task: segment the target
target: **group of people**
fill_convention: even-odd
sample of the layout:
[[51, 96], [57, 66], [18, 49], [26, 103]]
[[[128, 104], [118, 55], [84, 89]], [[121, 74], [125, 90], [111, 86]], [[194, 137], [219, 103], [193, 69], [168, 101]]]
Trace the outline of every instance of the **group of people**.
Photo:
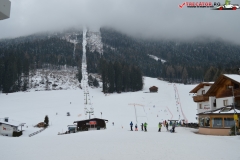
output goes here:
[[[146, 123], [142, 123], [141, 126], [142, 131], [145, 131], [146, 133], [147, 129], [147, 125], [149, 125], [145, 122]], [[130, 124], [131, 131], [133, 131], [133, 125], [132, 120]], [[138, 131], [138, 127], [136, 123], [135, 127], [135, 131]]]
[[[162, 123], [165, 128], [166, 126], [166, 130], [169, 131], [168, 127], [168, 123], [165, 119], [165, 121], [162, 122], [164, 123], [159, 122], [158, 127], [158, 129], [159, 127], [158, 132], [161, 132], [162, 125]], [[148, 132], [147, 131], [147, 125], [149, 125], [145, 122], [146, 123], [142, 123], [141, 126], [142, 131]], [[175, 132], [175, 129], [176, 125], [174, 121], [172, 124], [170, 120], [170, 124], [172, 127], [172, 129], [170, 129], [170, 132]], [[133, 125], [132, 120], [130, 124], [131, 131], [133, 131]], [[138, 131], [138, 127], [136, 123], [135, 127], [135, 131]]]
[[[170, 132], [175, 132], [175, 129], [176, 125], [174, 121], [173, 124], [171, 120], [170, 122], [170, 126], [172, 126], [172, 129], [170, 129]], [[168, 126], [169, 126], [167, 121], [166, 120], [164, 121], [163, 122], [164, 127], [166, 127], [166, 130], [169, 131]]]

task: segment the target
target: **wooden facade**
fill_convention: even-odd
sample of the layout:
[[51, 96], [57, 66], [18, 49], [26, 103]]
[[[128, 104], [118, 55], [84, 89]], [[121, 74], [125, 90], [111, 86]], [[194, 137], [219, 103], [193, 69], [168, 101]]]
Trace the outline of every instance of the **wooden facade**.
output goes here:
[[149, 88], [149, 91], [152, 92], [158, 92], [158, 87], [154, 86], [153, 86]]
[[207, 101], [209, 100], [209, 97], [204, 95], [198, 95], [193, 97], [194, 102], [198, 102]]
[[190, 91], [189, 93], [196, 93], [197, 91], [205, 86], [210, 86], [214, 83], [207, 82], [203, 82], [199, 84], [195, 87], [195, 88]]
[[[206, 86], [210, 86], [209, 87], [213, 85], [213, 83], [211, 82], [202, 82], [189, 92], [189, 93], [193, 93], [197, 94], [198, 91]], [[200, 102], [209, 101], [209, 96], [206, 96], [205, 92], [204, 94], [200, 95], [199, 94], [194, 96], [193, 97], [194, 102]]]
[[240, 97], [240, 82], [237, 81], [228, 77], [225, 75], [221, 75], [215, 82], [212, 86], [208, 91], [206, 94], [206, 96], [215, 96], [216, 98], [220, 98], [234, 96], [232, 95], [232, 91], [229, 87], [229, 86], [233, 86], [234, 88], [234, 94], [236, 98]]

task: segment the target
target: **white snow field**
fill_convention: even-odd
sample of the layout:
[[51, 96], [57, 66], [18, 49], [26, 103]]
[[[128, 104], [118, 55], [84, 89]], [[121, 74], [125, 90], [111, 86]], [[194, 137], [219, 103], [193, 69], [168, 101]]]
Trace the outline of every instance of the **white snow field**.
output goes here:
[[[22, 137], [10, 137], [0, 136], [0, 155], [2, 160], [11, 160], [15, 159], [24, 160], [123, 160], [157, 160], [161, 159], [166, 160], [236, 160], [240, 160], [239, 149], [240, 136], [212, 136], [196, 134], [195, 129], [176, 127], [176, 133], [167, 133], [165, 128], [162, 128], [162, 132], [158, 132], [158, 123], [166, 119], [179, 119], [183, 119], [184, 115], [189, 122], [196, 122], [196, 106], [188, 92], [196, 85], [191, 85], [175, 84], [179, 95], [175, 95], [175, 85], [152, 78], [145, 77], [144, 80], [145, 85], [142, 91], [117, 94], [117, 93], [105, 95], [101, 92], [101, 88], [89, 89], [90, 94], [94, 109], [96, 118], [101, 118], [100, 112], [102, 112], [102, 118], [109, 120], [106, 130], [88, 131], [62, 135], [58, 135], [59, 132], [65, 132], [67, 129], [67, 125], [71, 125], [74, 121], [87, 118], [84, 113], [84, 104], [83, 89], [72, 90], [34, 91], [23, 93], [0, 94], [0, 118], [8, 117], [11, 119], [26, 123], [23, 129], [24, 131]], [[132, 102], [143, 106], [136, 105], [136, 110], [138, 125], [144, 122], [148, 122], [148, 132], [142, 132], [139, 125], [139, 131], [130, 131], [129, 124], [132, 120], [135, 126], [136, 122], [135, 110]], [[49, 116], [50, 125], [47, 129], [32, 137], [28, 137], [28, 135], [40, 129], [32, 126], [44, 120], [45, 115]], [[154, 85], [159, 88], [158, 93], [144, 93], [149, 91], [149, 87]], [[66, 116], [66, 112], [70, 112], [71, 116]], [[112, 122], [115, 123], [113, 127]], [[180, 109], [180, 103], [182, 110]]]

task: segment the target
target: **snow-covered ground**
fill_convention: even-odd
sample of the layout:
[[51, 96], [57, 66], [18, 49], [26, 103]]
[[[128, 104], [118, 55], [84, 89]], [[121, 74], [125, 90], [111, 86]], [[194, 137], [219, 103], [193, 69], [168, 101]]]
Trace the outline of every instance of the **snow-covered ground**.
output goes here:
[[62, 68], [61, 70], [53, 69], [39, 69], [35, 71], [32, 71], [30, 75], [31, 75], [29, 79], [29, 90], [39, 91], [48, 90], [59, 90], [76, 89], [80, 87], [80, 84], [77, 78], [76, 77], [77, 71], [78, 73], [77, 68], [62, 66]]
[[[81, 132], [73, 134], [62, 135], [58, 135], [59, 132], [66, 132], [67, 126], [73, 124], [73, 121], [85, 119], [88, 117], [84, 114], [84, 101], [83, 90], [79, 89], [73, 90], [62, 90], [21, 92], [8, 94], [0, 94], [0, 118], [8, 117], [15, 120], [26, 123], [23, 129], [24, 131], [22, 136], [18, 138], [0, 136], [1, 145], [0, 146], [1, 159], [8, 160], [16, 159], [33, 160], [48, 160], [52, 159], [61, 160], [69, 159], [74, 160], [84, 159], [93, 160], [112, 160], [133, 159], [144, 160], [149, 159], [156, 160], [160, 159], [171, 160], [179, 159], [190, 160], [210, 160], [214, 159], [233, 160], [239, 160], [240, 156], [238, 153], [240, 137], [207, 136], [194, 133], [196, 130], [187, 128], [177, 127], [175, 133], [166, 132], [166, 128], [162, 128], [162, 132], [157, 132], [158, 128], [158, 123], [168, 119], [176, 119], [183, 118], [183, 113], [189, 122], [196, 122], [196, 106], [188, 92], [196, 85], [172, 84], [152, 78], [144, 77], [144, 88], [142, 91], [117, 94], [117, 93], [105, 95], [102, 93], [100, 88], [89, 88], [90, 93], [95, 112], [94, 117], [101, 118], [100, 112], [102, 112], [102, 118], [109, 120], [106, 130]], [[40, 129], [32, 127], [43, 120], [46, 114], [49, 116], [50, 126], [42, 132], [32, 137], [28, 137], [28, 135]], [[148, 122], [148, 132], [136, 131], [130, 132], [129, 124], [132, 120], [135, 125], [137, 120], [139, 124], [144, 122]], [[154, 85], [159, 88], [158, 93], [149, 93], [149, 87]], [[139, 104], [144, 106], [136, 106], [136, 117], [134, 106], [128, 104]], [[66, 112], [70, 112], [71, 116], [66, 116]], [[181, 112], [179, 103], [181, 103], [182, 112]], [[176, 87], [178, 94], [176, 95]], [[114, 127], [111, 123], [114, 122]]]
[[90, 52], [94, 52], [95, 51], [101, 54], [103, 54], [103, 45], [101, 35], [101, 33], [99, 32], [88, 31], [87, 34], [87, 43], [90, 50]]
[[150, 55], [148, 56], [156, 60], [156, 61], [160, 60], [163, 64], [164, 63], [167, 61], [160, 58], [159, 58], [156, 56], [147, 54]]

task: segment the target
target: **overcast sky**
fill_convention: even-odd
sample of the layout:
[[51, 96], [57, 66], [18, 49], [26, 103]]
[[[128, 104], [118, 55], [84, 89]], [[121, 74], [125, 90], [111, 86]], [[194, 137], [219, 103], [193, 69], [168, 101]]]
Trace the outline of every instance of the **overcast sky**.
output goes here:
[[[11, 16], [9, 19], [0, 21], [0, 38], [15, 37], [43, 31], [47, 31], [58, 30], [70, 27], [75, 27], [82, 28], [83, 25], [91, 26], [92, 28], [97, 29], [102, 26], [109, 26], [128, 34], [136, 35], [145, 37], [164, 38], [178, 38], [183, 39], [201, 36], [205, 36], [220, 37], [226, 40], [231, 40], [240, 44], [240, 9], [236, 11], [214, 11], [207, 8], [202, 9], [198, 8], [194, 9], [185, 7], [181, 9], [177, 6], [185, 1], [179, 0], [11, 0]], [[232, 0], [232, 4], [240, 4], [240, 0]], [[218, 0], [223, 4], [225, 0]], [[194, 2], [198, 0], [190, 0]]]

